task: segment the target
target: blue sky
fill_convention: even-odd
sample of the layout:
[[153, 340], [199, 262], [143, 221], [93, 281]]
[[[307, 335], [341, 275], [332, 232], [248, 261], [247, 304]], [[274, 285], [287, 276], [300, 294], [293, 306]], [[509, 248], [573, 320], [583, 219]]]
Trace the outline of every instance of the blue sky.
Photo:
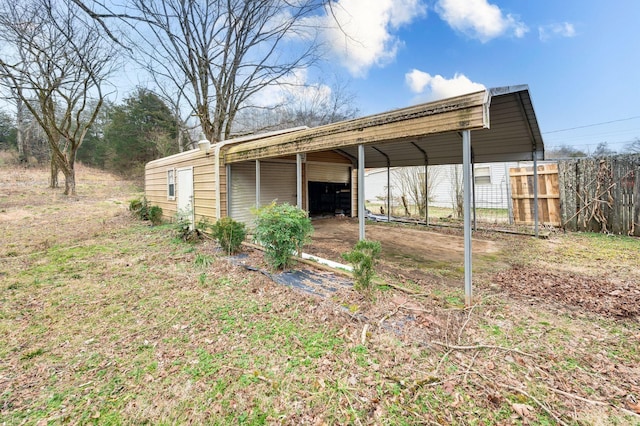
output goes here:
[[332, 72], [348, 78], [362, 114], [370, 114], [489, 87], [528, 84], [547, 148], [564, 144], [591, 151], [601, 142], [607, 142], [610, 148], [619, 150], [628, 142], [640, 137], [640, 22], [640, 0], [614, 0], [609, 2], [585, 0], [340, 0], [334, 3], [334, 12], [341, 24], [340, 30], [329, 25], [323, 36], [329, 47], [332, 66], [325, 65], [322, 72]]

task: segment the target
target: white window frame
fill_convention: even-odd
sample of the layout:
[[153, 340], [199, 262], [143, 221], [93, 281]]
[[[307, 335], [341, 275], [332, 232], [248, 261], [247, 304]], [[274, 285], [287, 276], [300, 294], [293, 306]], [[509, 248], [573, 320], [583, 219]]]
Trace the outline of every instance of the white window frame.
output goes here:
[[172, 168], [167, 170], [167, 199], [170, 200], [175, 200], [176, 198], [176, 172], [174, 168]]
[[491, 166], [481, 166], [479, 167], [475, 167], [474, 172], [474, 185], [489, 185], [492, 183], [491, 174]]

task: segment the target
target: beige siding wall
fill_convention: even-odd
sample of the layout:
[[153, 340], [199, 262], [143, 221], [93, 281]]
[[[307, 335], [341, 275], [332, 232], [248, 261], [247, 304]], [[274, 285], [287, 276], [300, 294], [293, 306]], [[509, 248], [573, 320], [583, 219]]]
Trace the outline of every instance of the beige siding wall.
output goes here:
[[351, 217], [358, 217], [358, 191], [359, 187], [358, 182], [358, 168], [354, 168], [352, 171], [352, 189], [351, 187], [352, 193], [352, 202]]
[[167, 170], [193, 166], [194, 194], [194, 212], [196, 222], [203, 218], [207, 218], [211, 223], [216, 221], [216, 198], [214, 158], [212, 152], [208, 155], [196, 149], [186, 152], [163, 158], [148, 163], [145, 168], [145, 192], [148, 202], [153, 205], [157, 205], [162, 208], [164, 218], [170, 220], [174, 218], [177, 212], [177, 201], [168, 199], [167, 180]]
[[[145, 170], [145, 193], [148, 201], [153, 205], [157, 205], [163, 209], [163, 215], [165, 219], [170, 220], [174, 218], [177, 212], [177, 202], [168, 198], [167, 173], [170, 169], [176, 170], [185, 167], [193, 166], [194, 194], [194, 212], [196, 222], [203, 218], [212, 223], [216, 221], [217, 213], [215, 160], [213, 152], [207, 155], [197, 149], [156, 160], [147, 164]], [[307, 161], [351, 165], [351, 160], [340, 154], [330, 151], [307, 154]], [[219, 168], [220, 188], [220, 217], [228, 216], [227, 195], [227, 168], [222, 160]], [[295, 157], [288, 156], [276, 159], [280, 161], [284, 160], [295, 161]], [[305, 184], [303, 188], [304, 203], [306, 206], [307, 189]], [[306, 164], [303, 167], [303, 178], [306, 183]], [[354, 180], [354, 196], [357, 200], [356, 185]], [[356, 208], [351, 211], [357, 211], [357, 203]]]

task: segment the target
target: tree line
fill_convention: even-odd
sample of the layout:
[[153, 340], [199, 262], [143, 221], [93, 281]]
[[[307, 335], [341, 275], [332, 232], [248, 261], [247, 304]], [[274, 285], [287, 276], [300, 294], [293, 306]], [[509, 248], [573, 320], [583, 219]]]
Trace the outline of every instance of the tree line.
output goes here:
[[[350, 93], [339, 90], [325, 91], [327, 85], [310, 85], [311, 96], [294, 99], [298, 84], [294, 76], [321, 61], [321, 50], [317, 30], [307, 19], [319, 13], [328, 13], [333, 2], [313, 0], [202, 0], [198, 1], [170, 0], [153, 1], [127, 0], [121, 5], [90, 0], [16, 0], [0, 4], [0, 97], [12, 105], [15, 114], [12, 121], [3, 115], [3, 121], [13, 123], [0, 143], [14, 144], [24, 161], [37, 154], [35, 147], [45, 141], [51, 169], [51, 186], [58, 186], [57, 177], [61, 171], [65, 180], [65, 194], [75, 194], [75, 162], [79, 160], [124, 172], [135, 172], [146, 161], [190, 147], [200, 132], [213, 143], [238, 134], [308, 123], [314, 125], [352, 117], [356, 113]], [[149, 82], [116, 106], [109, 103], [119, 89], [118, 82], [132, 63]], [[265, 102], [264, 93], [275, 88], [280, 94]], [[320, 96], [314, 100], [313, 91]]]

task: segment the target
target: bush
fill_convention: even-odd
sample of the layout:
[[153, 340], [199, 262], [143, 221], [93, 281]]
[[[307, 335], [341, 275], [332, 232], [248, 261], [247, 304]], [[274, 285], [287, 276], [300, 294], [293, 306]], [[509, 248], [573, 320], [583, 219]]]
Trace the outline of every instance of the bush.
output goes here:
[[148, 203], [146, 197], [135, 199], [130, 201], [129, 205], [129, 209], [133, 214], [136, 217], [141, 220], [148, 220]]
[[375, 272], [374, 267], [381, 249], [381, 244], [376, 241], [361, 240], [355, 245], [353, 250], [341, 256], [353, 266], [353, 271], [356, 290], [367, 293], [371, 293], [371, 282]]
[[272, 203], [257, 211], [255, 235], [255, 240], [264, 247], [266, 260], [274, 269], [283, 269], [290, 265], [292, 254], [300, 252], [303, 245], [309, 241], [313, 230], [310, 219], [305, 211], [289, 204], [278, 204]]
[[238, 222], [229, 217], [225, 217], [217, 221], [211, 228], [213, 235], [228, 255], [234, 254], [240, 251], [241, 244], [245, 239], [247, 231], [244, 223]]
[[129, 204], [129, 209], [133, 214], [136, 217], [141, 220], [147, 220], [151, 221], [152, 225], [158, 225], [162, 223], [162, 219], [163, 211], [159, 206], [153, 206], [148, 203], [146, 197], [142, 197], [137, 199], [131, 200]]
[[154, 226], [162, 224], [162, 220], [163, 210], [158, 206], [153, 206], [149, 207], [148, 210], [147, 214], [149, 219]]

